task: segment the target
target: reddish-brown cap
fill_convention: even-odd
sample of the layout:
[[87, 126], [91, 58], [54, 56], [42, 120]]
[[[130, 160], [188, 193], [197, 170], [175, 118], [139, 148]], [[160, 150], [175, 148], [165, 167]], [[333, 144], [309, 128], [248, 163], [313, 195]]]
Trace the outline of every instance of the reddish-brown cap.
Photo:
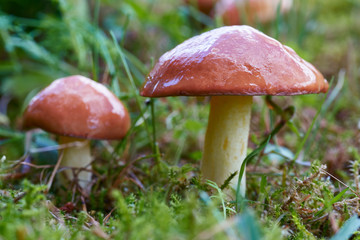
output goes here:
[[103, 85], [82, 76], [72, 76], [56, 80], [33, 98], [29, 104], [24, 114], [24, 128], [34, 128], [38, 127], [55, 134], [75, 137], [95, 139], [120, 139], [125, 136], [130, 127], [130, 119], [127, 110], [117, 97], [113, 94]]
[[185, 95], [189, 96], [210, 95], [293, 95], [326, 92], [328, 88], [328, 84], [321, 74], [315, 67], [298, 56], [295, 51], [272, 38], [251, 27], [243, 25], [244, 26], [235, 26], [223, 27], [215, 29], [189, 39], [163, 55], [148, 76], [141, 91], [141, 96], [156, 97]]
[[285, 13], [289, 11], [292, 5], [292, 0], [220, 0], [216, 6], [215, 11], [217, 15], [222, 16], [223, 20], [226, 25], [236, 25], [241, 24], [245, 22], [248, 23], [253, 24], [258, 21], [264, 23], [275, 19], [277, 14], [278, 7], [280, 7], [280, 12]]

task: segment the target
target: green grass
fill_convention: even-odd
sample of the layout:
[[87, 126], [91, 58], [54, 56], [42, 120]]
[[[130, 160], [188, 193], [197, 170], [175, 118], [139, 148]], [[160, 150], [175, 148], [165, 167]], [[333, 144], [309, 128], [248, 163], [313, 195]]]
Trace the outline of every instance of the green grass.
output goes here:
[[[353, 239], [360, 239], [358, 218], [360, 191], [359, 181], [360, 151], [358, 122], [359, 111], [360, 19], [360, 4], [354, 0], [309, 0], [295, 1], [295, 6], [288, 15], [278, 17], [274, 22], [256, 27], [295, 49], [302, 57], [312, 62], [331, 83], [331, 92], [326, 95], [261, 98], [254, 98], [247, 163], [247, 198], [230, 199], [226, 181], [221, 187], [209, 181], [203, 184], [199, 170], [203, 141], [209, 108], [209, 98], [193, 98], [174, 97], [150, 100], [139, 96], [139, 89], [152, 66], [163, 53], [190, 37], [221, 25], [220, 21], [215, 21], [178, 1], [155, 0], [93, 1], [60, 1], [36, 1], [30, 5], [23, 1], [6, 1], [0, 7], [0, 233], [0, 239], [330, 239], [347, 239], [353, 234]], [[55, 79], [72, 74], [81, 74], [103, 83], [125, 103], [131, 115], [132, 128], [122, 141], [92, 141], [94, 161], [93, 168], [96, 174], [90, 196], [83, 196], [74, 188], [61, 186], [56, 179], [49, 192], [46, 187], [59, 155], [56, 136], [38, 131], [27, 133], [21, 129], [22, 113], [33, 96]], [[82, 7], [71, 6], [83, 3]]]

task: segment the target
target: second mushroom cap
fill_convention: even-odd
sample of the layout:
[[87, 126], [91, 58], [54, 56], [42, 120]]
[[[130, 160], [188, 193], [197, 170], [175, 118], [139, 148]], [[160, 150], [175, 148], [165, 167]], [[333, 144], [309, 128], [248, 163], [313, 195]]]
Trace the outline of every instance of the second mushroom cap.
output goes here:
[[52, 133], [74, 137], [94, 139], [122, 139], [126, 134], [130, 127], [130, 118], [126, 109], [116, 96], [108, 90], [105, 86], [82, 76], [76, 75], [56, 80], [32, 99], [27, 108], [24, 115], [24, 127], [29, 128], [38, 127]]

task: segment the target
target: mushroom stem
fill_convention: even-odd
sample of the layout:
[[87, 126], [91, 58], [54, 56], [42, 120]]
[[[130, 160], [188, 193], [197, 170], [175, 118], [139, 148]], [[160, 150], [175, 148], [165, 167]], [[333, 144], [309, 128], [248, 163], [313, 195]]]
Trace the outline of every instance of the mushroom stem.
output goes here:
[[[74, 142], [79, 142], [83, 143], [79, 146], [73, 146], [64, 149], [63, 157], [60, 166], [63, 167], [77, 168], [80, 170], [75, 170], [79, 186], [86, 191], [89, 192], [90, 190], [89, 184], [91, 180], [92, 174], [90, 171], [84, 171], [84, 169], [91, 170], [91, 163], [92, 159], [90, 149], [90, 142], [89, 140], [70, 137], [60, 136], [59, 141], [60, 144], [66, 144]], [[61, 180], [66, 185], [70, 182], [74, 180], [75, 176], [73, 173], [73, 169], [68, 169], [63, 171], [61, 178]]]
[[[206, 132], [203, 157], [201, 169], [204, 179], [208, 179], [213, 181], [220, 185], [234, 172], [239, 171], [247, 152], [247, 147], [251, 114], [252, 96], [212, 96], [210, 104], [210, 111], [208, 125]], [[240, 190], [242, 195], [244, 196], [246, 187], [245, 182], [245, 172], [241, 182]], [[230, 184], [232, 187], [236, 188], [238, 180], [238, 175], [233, 178]]]

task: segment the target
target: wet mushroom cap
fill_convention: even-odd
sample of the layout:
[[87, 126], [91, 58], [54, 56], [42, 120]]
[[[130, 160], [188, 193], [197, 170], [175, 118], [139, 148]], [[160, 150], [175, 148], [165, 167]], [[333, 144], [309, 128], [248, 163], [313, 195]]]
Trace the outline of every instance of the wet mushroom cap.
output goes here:
[[279, 8], [280, 14], [288, 12], [291, 9], [293, 0], [220, 0], [215, 8], [216, 15], [222, 16], [223, 20], [226, 25], [235, 25], [243, 23], [250, 23], [254, 24], [256, 22], [265, 23], [275, 19], [277, 16], [278, 6]]
[[56, 80], [33, 98], [29, 104], [24, 114], [24, 128], [41, 128], [46, 131], [60, 135], [83, 138], [96, 139], [104, 139], [113, 140], [123, 138], [126, 134], [130, 127], [130, 118], [126, 109], [117, 97], [113, 94], [103, 85], [82, 76], [72, 76]]
[[177, 96], [182, 95], [188, 96], [211, 95], [295, 95], [327, 92], [328, 84], [322, 75], [315, 67], [298, 56], [295, 51], [274, 39], [251, 27], [243, 25], [223, 27], [215, 29], [189, 39], [163, 55], [148, 76], [141, 91], [141, 96], [152, 97]]

